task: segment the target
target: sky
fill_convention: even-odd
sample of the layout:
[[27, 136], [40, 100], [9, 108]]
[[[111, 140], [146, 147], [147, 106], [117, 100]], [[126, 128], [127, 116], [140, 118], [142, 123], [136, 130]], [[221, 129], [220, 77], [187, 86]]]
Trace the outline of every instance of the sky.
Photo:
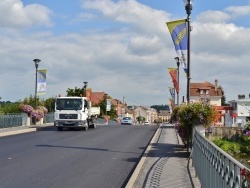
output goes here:
[[[146, 106], [168, 104], [171, 97], [168, 87], [174, 87], [167, 69], [177, 67], [174, 58], [177, 56], [171, 36], [165, 22], [173, 21], [186, 18], [185, 3], [181, 0], [70, 0], [53, 1], [49, 0], [0, 0], [0, 96], [2, 101], [18, 101], [35, 94], [35, 67], [33, 59], [40, 59], [39, 69], [47, 69], [47, 88], [45, 94], [38, 96], [43, 99], [54, 97], [60, 94], [65, 97], [68, 88], [82, 88], [84, 80], [88, 82], [88, 88], [95, 92], [104, 92], [113, 98], [123, 101], [123, 98], [128, 105], [142, 105]], [[249, 86], [250, 68], [250, 0], [193, 0], [193, 9], [191, 15], [191, 50], [190, 65], [191, 83], [207, 81], [214, 84], [216, 78], [219, 84], [224, 90], [226, 101], [236, 100], [239, 95], [245, 95], [248, 99], [250, 92]], [[180, 98], [186, 95], [187, 84], [185, 72], [180, 68]]]

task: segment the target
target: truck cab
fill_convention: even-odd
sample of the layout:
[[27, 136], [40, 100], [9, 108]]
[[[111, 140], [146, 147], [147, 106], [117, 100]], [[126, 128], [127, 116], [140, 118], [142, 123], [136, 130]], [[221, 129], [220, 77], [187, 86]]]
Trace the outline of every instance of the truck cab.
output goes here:
[[97, 118], [98, 115], [100, 115], [100, 107], [91, 107], [91, 103], [88, 98], [84, 97], [58, 97], [56, 98], [55, 107], [54, 124], [58, 129], [60, 131], [64, 129], [62, 128], [74, 128], [87, 130], [89, 128], [96, 128]]

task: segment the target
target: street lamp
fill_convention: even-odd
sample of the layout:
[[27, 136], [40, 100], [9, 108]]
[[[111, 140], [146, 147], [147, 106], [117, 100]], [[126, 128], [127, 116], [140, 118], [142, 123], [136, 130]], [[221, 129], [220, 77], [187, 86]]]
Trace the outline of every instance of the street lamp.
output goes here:
[[86, 97], [86, 93], [87, 87], [88, 82], [86, 81], [82, 83], [84, 83], [83, 90], [84, 88], [84, 97]]
[[188, 38], [187, 41], [188, 39], [187, 48], [187, 101], [189, 104], [190, 100], [190, 78], [191, 80], [190, 69], [191, 69], [190, 66], [190, 34], [191, 30], [190, 23], [190, 17], [192, 9], [192, 0], [184, 0], [186, 13], [187, 15], [187, 33]]
[[37, 77], [39, 62], [42, 60], [38, 59], [34, 59], [33, 62], [34, 60], [36, 70], [36, 74], [35, 87], [35, 109], [37, 109]]
[[179, 106], [179, 68], [180, 64], [179, 57], [175, 57], [174, 59], [176, 60], [177, 66], [177, 72], [178, 76], [177, 80], [178, 84], [177, 93], [177, 106]]

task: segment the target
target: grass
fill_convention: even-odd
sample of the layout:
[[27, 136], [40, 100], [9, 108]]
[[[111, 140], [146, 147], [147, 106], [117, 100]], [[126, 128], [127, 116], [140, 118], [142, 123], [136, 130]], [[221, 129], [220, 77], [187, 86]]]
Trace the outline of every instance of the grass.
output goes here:
[[250, 143], [248, 139], [247, 140], [243, 138], [242, 140], [242, 138], [236, 141], [225, 139], [217, 139], [213, 141], [216, 145], [240, 162], [249, 168], [250, 168]]

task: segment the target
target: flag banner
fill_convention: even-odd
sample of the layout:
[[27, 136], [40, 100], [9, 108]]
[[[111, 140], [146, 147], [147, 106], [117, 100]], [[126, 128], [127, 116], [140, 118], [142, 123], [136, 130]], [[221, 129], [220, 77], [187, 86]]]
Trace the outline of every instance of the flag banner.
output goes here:
[[169, 73], [172, 79], [173, 84], [175, 89], [177, 93], [179, 93], [179, 89], [177, 77], [178, 75], [178, 69], [176, 68], [168, 68]]
[[37, 93], [40, 94], [45, 94], [46, 90], [46, 78], [47, 70], [38, 70], [37, 77]]
[[106, 111], [111, 111], [111, 99], [106, 99]]
[[175, 98], [175, 89], [173, 87], [169, 87], [169, 91], [172, 98], [173, 101]]
[[186, 60], [188, 41], [187, 28], [186, 19], [181, 19], [183, 20], [179, 20], [168, 22], [166, 23], [171, 35], [175, 48], [177, 54], [179, 58], [185, 72], [186, 74], [187, 72]]

